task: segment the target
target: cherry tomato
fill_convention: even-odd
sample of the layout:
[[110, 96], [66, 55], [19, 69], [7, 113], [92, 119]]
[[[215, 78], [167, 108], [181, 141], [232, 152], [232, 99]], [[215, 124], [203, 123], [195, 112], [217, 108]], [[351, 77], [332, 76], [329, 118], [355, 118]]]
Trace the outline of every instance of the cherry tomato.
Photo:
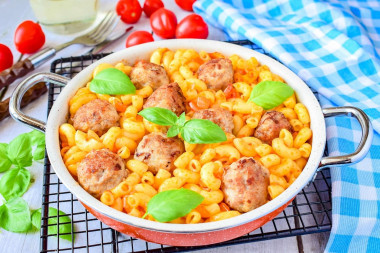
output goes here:
[[164, 8], [160, 8], [160, 9], [156, 11], [152, 14], [150, 18], [150, 22], [153, 32], [159, 36], [167, 39], [172, 38], [176, 35], [175, 34], [177, 23], [177, 19], [174, 13], [171, 11]]
[[162, 1], [160, 0], [145, 0], [143, 8], [143, 10], [147, 17], [149, 17], [157, 10], [164, 7], [164, 5]]
[[193, 3], [197, 0], [175, 0], [175, 1], [179, 7], [180, 7], [185, 10], [189, 11], [193, 11], [193, 6], [192, 8]]
[[34, 23], [33, 21], [28, 20], [23, 22], [16, 28], [16, 30], [14, 36], [14, 41], [16, 48], [20, 53], [25, 54], [31, 54], [36, 52], [37, 51], [44, 45], [45, 41], [45, 37], [44, 33], [41, 28], [41, 27], [38, 23]]
[[193, 38], [206, 39], [208, 36], [208, 27], [206, 23], [204, 21], [202, 17], [196, 14], [190, 14], [180, 21], [176, 29], [176, 38]]
[[116, 9], [117, 15], [121, 16], [121, 20], [126, 23], [131, 24], [136, 23], [140, 18], [142, 13], [142, 9], [138, 0], [120, 0], [117, 4]]
[[145, 43], [154, 41], [152, 34], [146, 31], [136, 31], [129, 35], [129, 36], [126, 41], [126, 46], [127, 48], [132, 46]]
[[0, 44], [0, 72], [9, 68], [13, 65], [13, 56], [11, 50], [5, 45], [4, 44]]

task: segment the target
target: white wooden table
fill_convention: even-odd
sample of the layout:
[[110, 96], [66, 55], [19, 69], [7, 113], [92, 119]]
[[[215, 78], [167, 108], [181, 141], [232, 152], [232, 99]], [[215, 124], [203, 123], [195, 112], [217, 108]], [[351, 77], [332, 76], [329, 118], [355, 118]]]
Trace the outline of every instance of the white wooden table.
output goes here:
[[[0, 0], [0, 43], [5, 44], [10, 47], [13, 53], [15, 61], [18, 59], [19, 55], [14, 46], [13, 41], [14, 32], [18, 24], [25, 20], [35, 20], [28, 0]], [[197, 251], [200, 252], [224, 253], [229, 252], [303, 252], [298, 247], [296, 237], [290, 237], [288, 238], [264, 241], [221, 248]], [[39, 252], [40, 242], [40, 236], [39, 232], [23, 234], [12, 233], [1, 229], [0, 236], [0, 252]], [[34, 182], [23, 197], [28, 203], [31, 209], [37, 209], [41, 207], [42, 186], [43, 176], [43, 164], [39, 163], [34, 163], [30, 169]], [[0, 142], [8, 142], [21, 133], [30, 131], [30, 129], [16, 122], [12, 118], [8, 118], [0, 122]], [[322, 233], [302, 236], [303, 248], [304, 252], [322, 252], [328, 239], [329, 233]], [[24, 112], [42, 120], [46, 120], [47, 94], [46, 94], [25, 108]], [[79, 45], [74, 45], [58, 53], [55, 58], [81, 55], [89, 49]], [[73, 37], [67, 36], [59, 36], [46, 31], [46, 42], [45, 46], [54, 46], [71, 39]], [[177, 7], [173, 0], [164, 0], [165, 6], [176, 13], [178, 20], [189, 14]], [[134, 25], [134, 30], [146, 30], [150, 32], [149, 21], [143, 14], [138, 24]], [[223, 32], [210, 27], [210, 32], [209, 39], [221, 40], [225, 40]], [[112, 1], [102, 0], [100, 3], [100, 10], [103, 11], [114, 7], [117, 1]], [[122, 40], [106, 50], [115, 51], [125, 48], [125, 40]], [[34, 72], [49, 71], [51, 60], [35, 70]], [[17, 83], [17, 80], [7, 92], [6, 97], [9, 96]], [[120, 30], [126, 28], [126, 24], [120, 23], [117, 28]], [[144, 0], [139, 0], [142, 4]]]

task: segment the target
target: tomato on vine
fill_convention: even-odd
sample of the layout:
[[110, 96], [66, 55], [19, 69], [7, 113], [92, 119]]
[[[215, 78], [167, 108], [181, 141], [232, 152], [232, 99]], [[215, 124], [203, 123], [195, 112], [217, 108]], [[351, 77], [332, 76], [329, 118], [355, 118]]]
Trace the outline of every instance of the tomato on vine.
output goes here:
[[16, 29], [14, 37], [14, 41], [16, 48], [20, 53], [25, 54], [31, 54], [36, 52], [44, 45], [45, 41], [45, 35], [40, 25], [39, 24], [29, 20], [22, 22]]

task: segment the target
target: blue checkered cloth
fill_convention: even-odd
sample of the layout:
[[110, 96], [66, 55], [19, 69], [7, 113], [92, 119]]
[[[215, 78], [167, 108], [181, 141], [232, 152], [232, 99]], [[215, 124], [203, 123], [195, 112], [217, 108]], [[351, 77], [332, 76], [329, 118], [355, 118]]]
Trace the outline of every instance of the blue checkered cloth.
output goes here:
[[[348, 0], [344, 1], [296, 0], [197, 0], [193, 6], [196, 13], [201, 14], [208, 23], [223, 30], [230, 39], [249, 39], [288, 67], [319, 93], [322, 107], [351, 105], [363, 109], [370, 118], [376, 133], [369, 153], [363, 161], [355, 165], [331, 168], [332, 179], [333, 223], [331, 235], [325, 252], [380, 252], [380, 85], [380, 3], [376, 0]], [[337, 117], [326, 119], [328, 144], [330, 155], [347, 154], [354, 151], [361, 138], [360, 126], [356, 120], [346, 117]]]

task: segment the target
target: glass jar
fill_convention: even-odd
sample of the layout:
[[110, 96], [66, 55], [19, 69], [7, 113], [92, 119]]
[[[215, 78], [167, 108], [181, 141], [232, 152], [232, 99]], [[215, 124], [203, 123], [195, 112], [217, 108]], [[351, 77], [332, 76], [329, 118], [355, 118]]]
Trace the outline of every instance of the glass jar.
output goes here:
[[97, 12], [97, 0], [30, 0], [30, 4], [37, 19], [41, 25], [45, 28], [55, 33], [62, 34], [69, 34], [81, 31], [87, 28], [95, 21]]

